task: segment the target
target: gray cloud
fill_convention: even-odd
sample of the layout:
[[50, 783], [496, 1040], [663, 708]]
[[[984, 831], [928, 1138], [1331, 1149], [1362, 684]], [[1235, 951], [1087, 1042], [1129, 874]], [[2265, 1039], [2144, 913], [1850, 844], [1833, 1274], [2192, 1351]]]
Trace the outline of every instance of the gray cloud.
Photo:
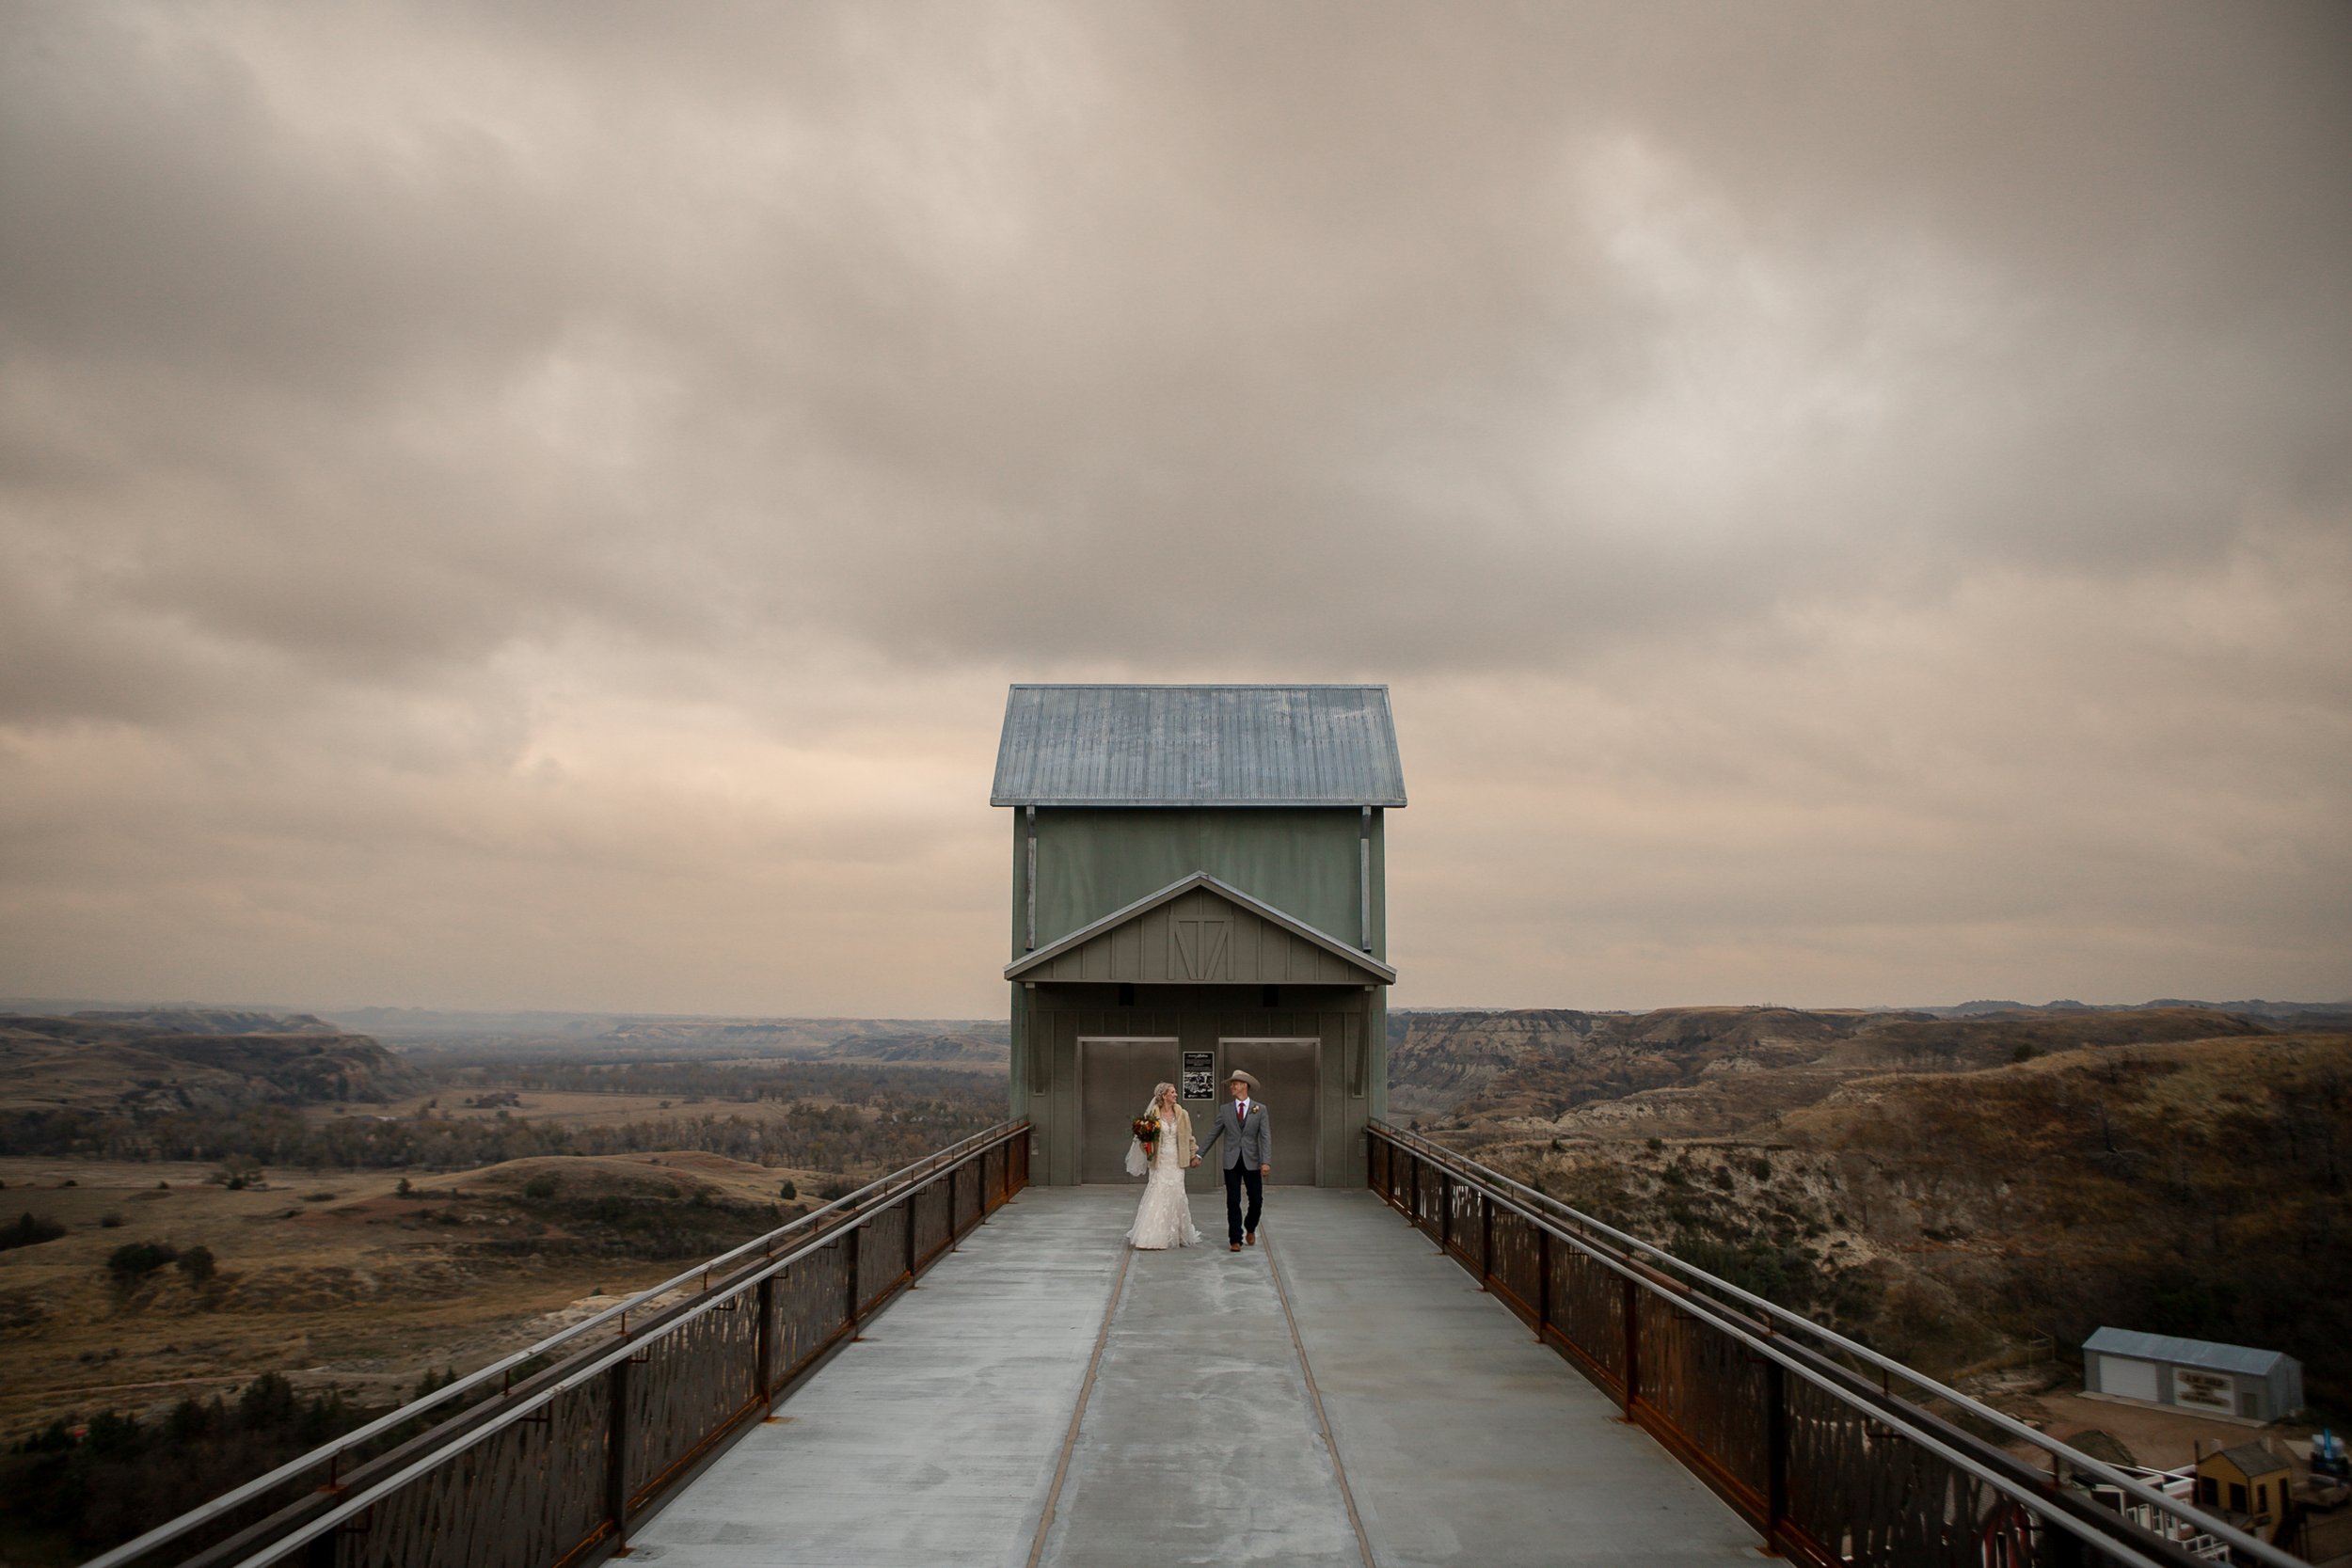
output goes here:
[[[1743, 977], [1777, 939], [1733, 912], [1752, 890], [1808, 880], [1823, 991], [1860, 988], [1906, 936], [1963, 920], [1992, 971], [2053, 940], [2000, 893], [2058, 877], [2074, 929], [2117, 922], [2115, 984], [2161, 990], [2212, 929], [2342, 935], [2345, 655], [2323, 607], [2352, 585], [2352, 22], [2340, 8], [712, 8], [117, 6], [18, 8], [0, 68], [0, 762], [9, 787], [19, 989], [150, 989], [105, 947], [142, 873], [186, 895], [151, 915], [191, 993], [246, 931], [230, 977], [256, 995], [331, 948], [341, 986], [649, 1006], [677, 944], [615, 927], [644, 966], [573, 963], [578, 925], [527, 911], [619, 895], [660, 863], [726, 868], [736, 930], [848, 863], [896, 866], [850, 902], [874, 920], [954, 864], [944, 965], [993, 943], [994, 828], [977, 800], [1004, 677], [1375, 675], [1456, 709], [1488, 688], [1532, 693], [1525, 714], [1443, 745], [1472, 780], [1444, 809], [1609, 859], [1564, 825], [1525, 731], [1594, 724], [1640, 693], [1651, 730], [1567, 769], [1604, 795], [1665, 781], [1755, 881], [1692, 876], [1637, 830], [1615, 904], [1708, 974]], [[2111, 603], [2291, 628], [2302, 650], [2207, 635], [2148, 645], [2123, 622], [2099, 645], [2003, 617], [1994, 589], [2078, 620]], [[1521, 968], [1432, 976], [1458, 999], [1613, 983], [1559, 964], [1569, 929], [1609, 940], [1604, 915], [1538, 904]], [[536, 942], [436, 941], [381, 912], [434, 865]], [[1911, 709], [2040, 715], [2033, 768], [1994, 717], [1939, 738], [1843, 682], [1836, 658], [1891, 662]], [[1826, 788], [1832, 844], [1871, 820], [1931, 821], [1856, 863], [1770, 826]], [[2221, 981], [2343, 989], [2341, 960], [2229, 942]], [[772, 989], [838, 984], [829, 1006], [902, 1008], [848, 945]], [[2130, 833], [2106, 849], [2064, 804], [2122, 796]], [[2153, 788], [2217, 733], [2260, 758]], [[1461, 875], [1484, 866], [1479, 828], [1432, 830]], [[749, 1006], [768, 992], [713, 959], [701, 977]], [[1994, 843], [1976, 906], [1955, 845]], [[1962, 984], [1922, 958], [1906, 984]], [[1670, 1000], [1666, 959], [1636, 990]]]

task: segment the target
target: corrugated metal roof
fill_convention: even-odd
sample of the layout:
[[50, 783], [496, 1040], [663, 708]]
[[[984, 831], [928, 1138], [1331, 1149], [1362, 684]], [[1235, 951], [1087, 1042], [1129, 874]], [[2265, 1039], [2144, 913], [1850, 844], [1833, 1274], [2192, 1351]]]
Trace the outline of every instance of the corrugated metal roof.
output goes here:
[[2286, 1358], [2284, 1353], [2102, 1326], [2083, 1342], [2083, 1350], [2264, 1377]]
[[1019, 684], [1010, 687], [991, 802], [994, 805], [1131, 806], [1248, 805], [1403, 807], [1406, 802], [1386, 685], [1051, 685]]

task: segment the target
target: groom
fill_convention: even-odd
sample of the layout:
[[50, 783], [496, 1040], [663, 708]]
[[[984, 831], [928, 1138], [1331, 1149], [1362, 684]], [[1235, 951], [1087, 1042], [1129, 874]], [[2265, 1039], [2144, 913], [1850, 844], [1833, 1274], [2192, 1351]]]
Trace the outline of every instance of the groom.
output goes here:
[[[1223, 1166], [1229, 1232], [1229, 1250], [1238, 1252], [1246, 1242], [1254, 1246], [1263, 1205], [1263, 1177], [1270, 1173], [1271, 1138], [1268, 1112], [1254, 1097], [1256, 1079], [1247, 1072], [1236, 1069], [1228, 1079], [1233, 1099], [1218, 1107], [1212, 1134], [1196, 1154], [1193, 1164], [1197, 1165], [1212, 1147], [1230, 1132], [1232, 1136], [1224, 1152]], [[1246, 1185], [1248, 1202], [1246, 1219], [1241, 1201]]]

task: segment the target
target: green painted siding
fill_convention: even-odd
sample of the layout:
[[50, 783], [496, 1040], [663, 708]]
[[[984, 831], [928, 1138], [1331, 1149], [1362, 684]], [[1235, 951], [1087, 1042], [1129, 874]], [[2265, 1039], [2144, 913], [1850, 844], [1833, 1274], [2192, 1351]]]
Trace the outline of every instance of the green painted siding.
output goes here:
[[[1364, 1179], [1364, 1121], [1386, 1117], [1387, 988], [1283, 984], [1277, 1008], [1255, 1007], [1259, 986], [1195, 987], [1140, 984], [1135, 1006], [1119, 1007], [1115, 987], [1082, 978], [1010, 985], [1011, 1113], [1036, 1124], [1043, 1161], [1034, 1179], [1054, 1185], [1076, 1180], [1078, 1121], [1076, 1039], [1081, 1035], [1176, 1037], [1185, 1049], [1212, 1049], [1219, 1037], [1309, 1035], [1321, 1040], [1319, 1180], [1327, 1186], [1359, 1185]], [[1357, 808], [1039, 808], [1037, 812], [1037, 945], [1041, 948], [1199, 872], [1206, 872], [1353, 948], [1359, 942], [1359, 843], [1364, 817]], [[1010, 960], [1027, 951], [1027, 815], [1013, 809]], [[1375, 808], [1370, 821], [1371, 953], [1386, 963], [1385, 813]]]
[[[1046, 809], [1038, 809], [1037, 940], [1041, 947], [1200, 870], [1350, 945], [1359, 943], [1358, 840], [1362, 818], [1359, 810], [1217, 808]], [[1024, 954], [1026, 932], [1026, 817], [1014, 809], [1010, 959]], [[1385, 962], [1384, 813], [1375, 809], [1371, 826], [1372, 955]]]

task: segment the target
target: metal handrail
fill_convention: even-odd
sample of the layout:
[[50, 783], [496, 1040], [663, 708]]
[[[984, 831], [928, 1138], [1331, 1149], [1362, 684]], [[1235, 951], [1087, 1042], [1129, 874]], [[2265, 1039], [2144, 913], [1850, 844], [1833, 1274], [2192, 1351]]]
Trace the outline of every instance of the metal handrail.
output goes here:
[[[1709, 1323], [1843, 1401], [1851, 1402], [1851, 1392], [1794, 1359], [1773, 1341], [1783, 1325], [1943, 1400], [2138, 1500], [2195, 1525], [2252, 1560], [2276, 1568], [2304, 1568], [2299, 1560], [2092, 1457], [1873, 1350], [1682, 1260], [1653, 1243], [1635, 1237], [1419, 1134], [1375, 1121], [1369, 1131], [1412, 1154], [1448, 1167], [1507, 1209], [1613, 1272], [1683, 1309], [1701, 1304]], [[1659, 1282], [1559, 1227], [1554, 1213], [1623, 1246], [1645, 1265], [1653, 1263], [1766, 1315], [1769, 1322], [1761, 1336], [1705, 1296], [1667, 1292]], [[1987, 1483], [2030, 1505], [2046, 1502], [1982, 1465], [1915, 1430], [1882, 1406], [1870, 1406], [1869, 1413]], [[2132, 1549], [2121, 1543], [2101, 1540], [2101, 1550]]]
[[[307, 1452], [84, 1563], [81, 1568], [119, 1568], [305, 1473], [331, 1464], [352, 1449], [541, 1356], [580, 1340], [598, 1327], [620, 1319], [623, 1338], [619, 1349], [596, 1361], [590, 1371], [600, 1371], [752, 1285], [862, 1227], [904, 1189], [1028, 1132], [1026, 1121], [1007, 1121], [893, 1172], [777, 1228], [718, 1255]], [[732, 1281], [722, 1291], [632, 1338], [627, 1333], [627, 1315], [698, 1278], [702, 1280], [756, 1252], [771, 1259], [770, 1266]], [[410, 1480], [578, 1385], [591, 1372], [582, 1372], [526, 1397], [462, 1437], [400, 1472], [395, 1481]], [[262, 1564], [321, 1532], [308, 1525], [245, 1561]], [[793, 1233], [818, 1227], [822, 1233], [779, 1259], [772, 1249]], [[362, 1496], [372, 1502], [396, 1482], [372, 1485]], [[326, 1517], [337, 1524], [358, 1508], [341, 1506]]]

